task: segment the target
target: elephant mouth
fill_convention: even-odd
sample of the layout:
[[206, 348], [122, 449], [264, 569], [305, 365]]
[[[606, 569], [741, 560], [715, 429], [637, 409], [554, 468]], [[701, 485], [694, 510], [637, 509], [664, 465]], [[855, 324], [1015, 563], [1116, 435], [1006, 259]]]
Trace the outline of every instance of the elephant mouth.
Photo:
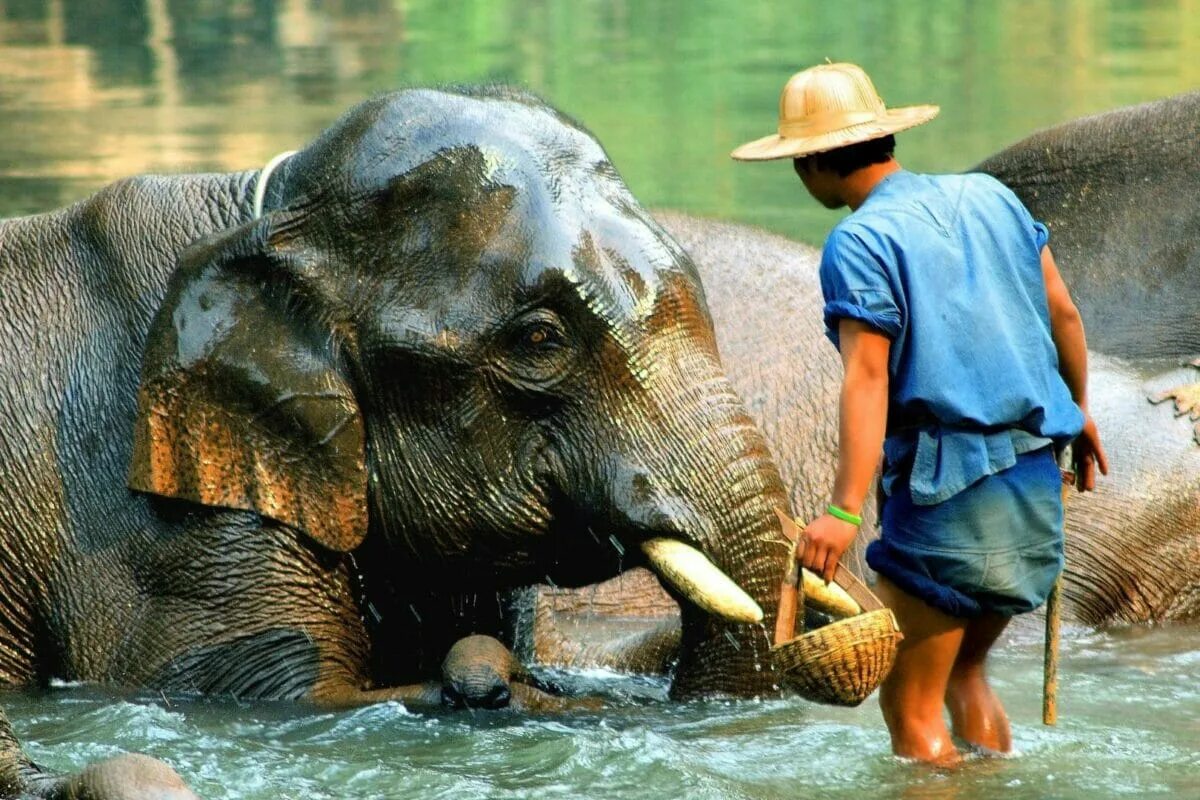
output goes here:
[[644, 540], [640, 547], [651, 569], [685, 598], [705, 612], [734, 623], [760, 623], [764, 612], [755, 600], [699, 550], [677, 539], [661, 537]]

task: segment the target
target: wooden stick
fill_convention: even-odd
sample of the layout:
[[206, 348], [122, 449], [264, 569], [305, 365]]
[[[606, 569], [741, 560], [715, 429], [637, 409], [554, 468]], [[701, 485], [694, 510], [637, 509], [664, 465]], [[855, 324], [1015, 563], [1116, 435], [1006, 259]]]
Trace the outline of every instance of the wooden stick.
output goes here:
[[803, 552], [803, 541], [800, 528], [792, 517], [780, 508], [775, 508], [775, 512], [780, 522], [783, 536], [792, 543], [788, 565], [781, 584], [781, 594], [777, 612], [774, 644], [778, 645], [792, 640], [795, 636], [796, 620], [804, 615], [803, 595], [799, 590], [801, 579], [801, 567], [799, 558]]
[[[1046, 626], [1044, 652], [1044, 671], [1042, 713], [1043, 724], [1050, 726], [1055, 725], [1057, 720], [1058, 659], [1060, 635], [1062, 571], [1056, 579], [1047, 601], [1045, 616]], [[1076, 479], [1075, 473], [1071, 469], [1071, 455], [1069, 447], [1060, 456], [1060, 464], [1064, 463], [1068, 466], [1062, 468], [1062, 499], [1064, 515], [1064, 526], [1068, 498]]]
[[1044, 677], [1042, 711], [1042, 723], [1049, 726], [1057, 724], [1058, 653], [1060, 633], [1060, 596], [1062, 581], [1061, 572], [1055, 582], [1047, 601], [1046, 614], [1046, 627], [1044, 661]]

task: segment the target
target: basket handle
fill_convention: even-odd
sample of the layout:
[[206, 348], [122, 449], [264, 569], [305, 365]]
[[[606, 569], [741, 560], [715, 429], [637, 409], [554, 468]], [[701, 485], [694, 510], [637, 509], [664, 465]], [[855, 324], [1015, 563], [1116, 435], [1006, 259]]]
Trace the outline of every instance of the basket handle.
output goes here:
[[835, 571], [834, 582], [843, 588], [862, 608], [864, 612], [882, 609], [886, 607], [883, 603], [870, 589], [865, 583], [846, 567], [839, 563]]
[[774, 644], [778, 645], [794, 638], [796, 634], [796, 625], [799, 620], [802, 631], [804, 615], [803, 606], [804, 598], [799, 589], [801, 570], [797, 542], [793, 544], [789, 554], [789, 564], [782, 579], [774, 636]]
[[[775, 638], [776, 645], [794, 637], [796, 620], [803, 620], [803, 593], [799, 591], [800, 575], [799, 556], [802, 552], [803, 545], [800, 528], [792, 517], [777, 507], [775, 511], [780, 521], [784, 537], [793, 544], [781, 586], [781, 594], [776, 623]], [[885, 608], [884, 604], [854, 573], [839, 563], [835, 571], [834, 582], [844, 589], [865, 612]]]

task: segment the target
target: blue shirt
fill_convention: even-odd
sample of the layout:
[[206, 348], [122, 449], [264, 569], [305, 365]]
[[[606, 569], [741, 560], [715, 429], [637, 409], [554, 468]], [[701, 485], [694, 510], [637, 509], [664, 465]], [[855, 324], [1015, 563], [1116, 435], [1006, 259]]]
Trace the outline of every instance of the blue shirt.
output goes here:
[[862, 321], [890, 337], [888, 435], [883, 448], [889, 468], [884, 480], [886, 490], [907, 471], [915, 504], [939, 504], [981, 478], [1014, 465], [1018, 453], [1074, 438], [1082, 428], [1083, 418], [1059, 372], [1039, 254], [1049, 235], [1008, 188], [986, 174], [922, 175], [900, 170], [877, 184], [862, 205], [833, 229], [824, 246], [820, 268], [826, 335], [838, 346], [838, 322], [845, 317]]

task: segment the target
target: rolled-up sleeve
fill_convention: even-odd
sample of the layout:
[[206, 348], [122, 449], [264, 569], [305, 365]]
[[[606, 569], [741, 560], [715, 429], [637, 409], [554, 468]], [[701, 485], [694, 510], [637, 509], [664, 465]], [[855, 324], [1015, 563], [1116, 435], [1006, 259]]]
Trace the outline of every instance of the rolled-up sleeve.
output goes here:
[[819, 274], [825, 304], [823, 314], [826, 335], [835, 347], [839, 347], [838, 325], [841, 319], [857, 319], [894, 339], [901, 333], [903, 322], [887, 272], [880, 260], [859, 236], [841, 229], [835, 229], [826, 241], [822, 255]]
[[1033, 220], [1030, 216], [1034, 233], [1035, 244], [1039, 253], [1045, 247], [1049, 240], [1049, 231], [1046, 225], [1039, 221]]

